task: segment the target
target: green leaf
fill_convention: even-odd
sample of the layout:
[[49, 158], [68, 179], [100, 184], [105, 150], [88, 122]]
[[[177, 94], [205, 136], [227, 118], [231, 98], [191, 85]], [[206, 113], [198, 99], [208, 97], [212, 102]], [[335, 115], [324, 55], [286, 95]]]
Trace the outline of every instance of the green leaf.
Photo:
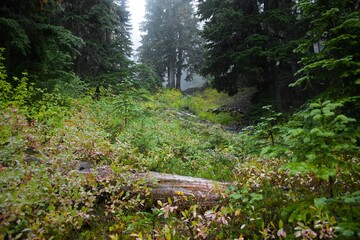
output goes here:
[[278, 228], [281, 229], [283, 228], [283, 221], [280, 219], [279, 221]]
[[319, 209], [327, 205], [327, 198], [316, 198], [315, 200], [314, 198], [314, 203], [315, 207]]
[[264, 199], [264, 196], [261, 194], [255, 193], [251, 193], [250, 195], [251, 197], [251, 201], [249, 202], [253, 203], [255, 201], [259, 201]]
[[303, 143], [306, 144], [310, 143], [311, 139], [310, 137], [306, 137], [304, 138], [303, 139]]
[[238, 200], [242, 198], [243, 197], [242, 194], [238, 193], [233, 193], [235, 194], [232, 194], [229, 196], [235, 200]]
[[329, 177], [333, 177], [336, 176], [337, 173], [335, 167], [334, 169], [326, 167], [322, 167], [322, 166], [315, 169], [314, 168], [314, 172], [319, 176], [319, 178], [324, 180], [329, 181]]
[[321, 110], [319, 109], [315, 109], [311, 111], [310, 115], [314, 116], [317, 115], [321, 114]]
[[319, 136], [323, 136], [323, 132], [318, 128], [314, 128], [310, 130], [310, 134], [312, 135]]
[[313, 153], [311, 154], [306, 155], [307, 159], [311, 161], [316, 161], [317, 157], [316, 154]]

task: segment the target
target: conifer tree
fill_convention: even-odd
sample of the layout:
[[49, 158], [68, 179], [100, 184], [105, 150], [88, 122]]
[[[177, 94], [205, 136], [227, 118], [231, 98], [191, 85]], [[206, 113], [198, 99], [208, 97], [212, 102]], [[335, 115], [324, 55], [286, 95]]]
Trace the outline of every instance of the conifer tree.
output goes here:
[[[297, 73], [302, 77], [293, 86], [301, 86], [316, 95], [320, 94], [325, 98], [333, 100], [343, 100], [349, 97], [354, 100], [359, 96], [360, 92], [359, 86], [360, 84], [360, 55], [359, 51], [360, 47], [360, 1], [351, 0], [317, 1], [301, 0], [298, 5], [301, 17], [312, 23], [309, 31], [304, 40], [297, 50], [303, 53], [302, 64], [305, 66]], [[313, 52], [316, 47], [320, 47], [317, 52]]]
[[129, 13], [126, 8], [127, 0], [76, 0], [65, 2], [65, 12], [59, 17], [59, 21], [65, 26], [72, 31], [73, 34], [82, 38], [85, 43], [79, 50], [79, 55], [75, 61], [75, 72], [86, 80], [93, 86], [115, 84], [122, 81], [129, 73], [131, 49], [129, 17]]
[[186, 79], [190, 80], [201, 62], [202, 48], [202, 40], [199, 35], [198, 20], [195, 16], [194, 7], [191, 0], [147, 0], [145, 21], [142, 28], [144, 34], [142, 40], [142, 45], [140, 48], [140, 60], [154, 68], [159, 77], [164, 78], [166, 76], [169, 88], [181, 88], [180, 84], [184, 70], [186, 71]]
[[294, 95], [288, 84], [295, 81], [293, 75], [297, 70], [297, 62], [300, 57], [293, 53], [293, 49], [297, 47], [297, 42], [305, 33], [304, 24], [300, 24], [297, 19], [297, 14], [293, 9], [296, 1], [286, 0], [269, 0], [265, 1], [253, 0], [243, 0], [231, 1], [211, 0], [203, 1], [199, 0], [199, 14], [205, 23], [203, 35], [207, 43], [206, 47], [207, 51], [203, 73], [213, 77], [213, 84], [218, 89], [233, 94], [237, 93], [239, 87], [246, 86], [256, 86], [259, 90], [259, 95], [275, 103], [280, 110], [287, 110], [292, 103], [288, 96]]
[[77, 48], [82, 44], [82, 40], [74, 35], [62, 26], [54, 24], [53, 19], [54, 14], [61, 11], [60, 1], [51, 0], [47, 1], [23, 0], [18, 1], [4, 0], [0, 9], [0, 46], [5, 48], [6, 65], [9, 75], [10, 82], [13, 76], [19, 76], [23, 71], [28, 71], [30, 80], [35, 81], [43, 87], [50, 88], [59, 81], [68, 81], [76, 76], [72, 73], [72, 64], [77, 52]]

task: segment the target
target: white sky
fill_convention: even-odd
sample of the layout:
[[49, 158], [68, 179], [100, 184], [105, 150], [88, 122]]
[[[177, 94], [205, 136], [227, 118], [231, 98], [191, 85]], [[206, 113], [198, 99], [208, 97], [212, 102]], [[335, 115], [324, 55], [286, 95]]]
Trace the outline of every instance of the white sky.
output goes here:
[[145, 0], [128, 0], [128, 6], [129, 6], [128, 10], [130, 11], [131, 17], [132, 30], [131, 39], [133, 43], [133, 49], [135, 50], [140, 46], [141, 34], [139, 29], [140, 27], [140, 23], [144, 20], [145, 8]]

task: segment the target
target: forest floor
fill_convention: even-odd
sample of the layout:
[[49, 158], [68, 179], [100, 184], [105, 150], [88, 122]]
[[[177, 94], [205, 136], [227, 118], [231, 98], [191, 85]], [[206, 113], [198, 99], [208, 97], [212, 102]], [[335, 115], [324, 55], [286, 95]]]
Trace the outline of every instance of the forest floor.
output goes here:
[[[226, 111], [215, 113], [211, 111], [231, 103], [233, 99], [209, 89], [193, 96], [183, 96], [179, 91], [163, 91], [154, 95], [135, 92], [131, 95], [105, 96], [96, 101], [88, 96], [76, 99], [65, 99], [51, 94], [52, 100], [45, 100], [34, 106], [12, 106], [4, 108], [1, 116], [0, 169], [0, 210], [1, 214], [0, 239], [248, 239], [293, 238], [311, 236], [325, 236], [329, 239], [342, 231], [351, 236], [356, 233], [358, 213], [347, 206], [359, 198], [357, 172], [339, 174], [335, 188], [337, 192], [348, 191], [335, 201], [348, 201], [342, 205], [336, 205], [338, 219], [351, 225], [339, 225], [332, 211], [334, 202], [329, 202], [321, 196], [327, 196], [329, 184], [311, 173], [295, 174], [281, 167], [288, 161], [284, 158], [265, 158], [260, 156], [260, 151], [271, 144], [271, 139], [251, 130], [245, 129], [239, 133], [223, 129], [226, 125], [241, 120], [242, 114], [233, 115]], [[205, 204], [183, 190], [175, 190], [173, 196], [156, 198], [153, 186], [146, 177], [133, 177], [139, 174], [153, 172], [203, 178], [216, 182], [230, 182], [232, 186], [216, 189], [217, 203], [213, 205]], [[92, 174], [79, 174], [78, 170], [85, 170], [90, 168], [95, 169]]]

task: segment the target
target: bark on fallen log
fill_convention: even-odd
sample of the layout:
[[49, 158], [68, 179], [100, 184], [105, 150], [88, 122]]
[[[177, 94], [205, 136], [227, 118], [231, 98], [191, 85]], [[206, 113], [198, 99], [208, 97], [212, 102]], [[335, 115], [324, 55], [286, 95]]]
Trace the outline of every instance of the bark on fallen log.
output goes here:
[[177, 196], [185, 201], [193, 202], [197, 202], [203, 206], [207, 206], [216, 204], [219, 200], [223, 191], [229, 186], [229, 183], [212, 181], [207, 179], [184, 176], [171, 174], [167, 174], [155, 172], [150, 172], [138, 174], [142, 177], [146, 178], [148, 183], [151, 188], [151, 196], [156, 200], [166, 200], [170, 197]]
[[[185, 204], [195, 202], [203, 206], [211, 206], [216, 204], [220, 200], [221, 194], [230, 184], [225, 182], [221, 182], [200, 178], [185, 176], [161, 173], [150, 171], [151, 172], [139, 173], [135, 173], [130, 177], [139, 178], [144, 178], [147, 186], [150, 187], [150, 197], [156, 201], [158, 200], [165, 201], [169, 198], [176, 197]], [[113, 179], [111, 169], [107, 166], [103, 166], [96, 171], [97, 179], [101, 181], [105, 179]], [[93, 174], [95, 170], [91, 169], [86, 169], [78, 170], [79, 173], [86, 174]]]

